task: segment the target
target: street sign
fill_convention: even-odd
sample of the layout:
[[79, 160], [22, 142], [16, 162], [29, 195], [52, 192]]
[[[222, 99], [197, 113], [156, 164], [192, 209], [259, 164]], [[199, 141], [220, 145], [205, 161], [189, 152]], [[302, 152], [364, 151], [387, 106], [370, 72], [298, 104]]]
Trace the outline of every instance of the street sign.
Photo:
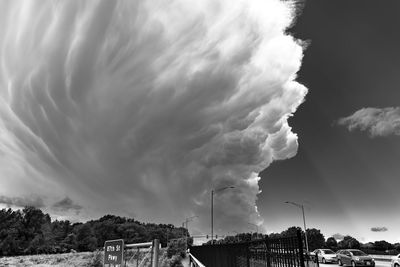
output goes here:
[[105, 241], [104, 248], [104, 266], [115, 267], [122, 267], [123, 262], [124, 250], [124, 241], [123, 239], [119, 239], [117, 240], [111, 240]]

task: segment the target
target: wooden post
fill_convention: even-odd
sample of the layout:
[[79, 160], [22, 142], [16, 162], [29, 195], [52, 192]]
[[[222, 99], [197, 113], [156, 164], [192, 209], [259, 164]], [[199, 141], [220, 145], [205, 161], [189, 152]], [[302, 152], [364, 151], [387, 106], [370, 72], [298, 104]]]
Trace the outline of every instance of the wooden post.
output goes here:
[[159, 241], [158, 239], [154, 239], [153, 244], [153, 248], [152, 263], [152, 267], [158, 267], [159, 248]]
[[137, 249], [137, 267], [139, 267], [139, 257], [140, 253], [139, 255], [140, 251], [139, 246]]

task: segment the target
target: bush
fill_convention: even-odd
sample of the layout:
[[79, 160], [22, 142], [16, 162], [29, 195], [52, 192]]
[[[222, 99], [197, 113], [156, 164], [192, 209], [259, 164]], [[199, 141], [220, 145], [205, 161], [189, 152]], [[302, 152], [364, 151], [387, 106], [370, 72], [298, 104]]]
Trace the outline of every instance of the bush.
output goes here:
[[103, 255], [101, 251], [97, 250], [95, 251], [94, 251], [91, 259], [90, 260], [88, 267], [102, 267], [103, 265]]
[[175, 255], [170, 258], [164, 258], [161, 263], [161, 266], [164, 267], [183, 267], [182, 261], [182, 257], [179, 255]]
[[182, 258], [185, 258], [186, 256], [186, 252], [185, 250], [186, 246], [186, 242], [184, 239], [180, 239], [173, 242], [170, 242], [167, 249], [167, 256], [168, 258], [172, 258], [174, 255], [178, 255]]

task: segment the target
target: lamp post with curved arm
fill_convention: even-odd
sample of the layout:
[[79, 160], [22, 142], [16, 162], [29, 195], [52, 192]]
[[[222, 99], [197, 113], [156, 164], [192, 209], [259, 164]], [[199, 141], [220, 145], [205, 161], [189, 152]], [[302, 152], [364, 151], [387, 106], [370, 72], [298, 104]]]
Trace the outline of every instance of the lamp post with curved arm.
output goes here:
[[187, 249], [187, 242], [189, 230], [188, 229], [188, 223], [194, 219], [195, 218], [200, 216], [194, 215], [196, 216], [193, 216], [186, 218], [184, 222], [183, 223], [186, 229], [185, 238], [185, 252]]
[[301, 209], [302, 211], [303, 218], [304, 230], [305, 235], [306, 249], [308, 253], [309, 251], [307, 236], [306, 229], [306, 224], [305, 217], [304, 208], [303, 204], [295, 203], [297, 202], [286, 201], [285, 203], [294, 205], [295, 206]]
[[232, 186], [226, 186], [228, 187], [224, 187], [216, 189], [212, 189], [211, 192], [211, 244], [214, 244], [213, 237], [214, 236], [213, 233], [213, 203], [214, 193], [220, 192], [227, 189], [232, 189], [236, 187]]

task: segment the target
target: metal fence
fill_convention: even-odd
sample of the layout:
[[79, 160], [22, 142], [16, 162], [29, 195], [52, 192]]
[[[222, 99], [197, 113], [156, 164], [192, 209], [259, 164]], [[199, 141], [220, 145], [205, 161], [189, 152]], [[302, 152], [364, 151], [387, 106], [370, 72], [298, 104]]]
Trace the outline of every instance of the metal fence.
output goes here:
[[208, 267], [317, 267], [318, 264], [311, 260], [303, 251], [303, 244], [300, 231], [295, 235], [297, 236], [281, 238], [267, 238], [250, 242], [230, 244], [207, 245], [197, 246], [192, 246], [189, 252], [203, 264]]

